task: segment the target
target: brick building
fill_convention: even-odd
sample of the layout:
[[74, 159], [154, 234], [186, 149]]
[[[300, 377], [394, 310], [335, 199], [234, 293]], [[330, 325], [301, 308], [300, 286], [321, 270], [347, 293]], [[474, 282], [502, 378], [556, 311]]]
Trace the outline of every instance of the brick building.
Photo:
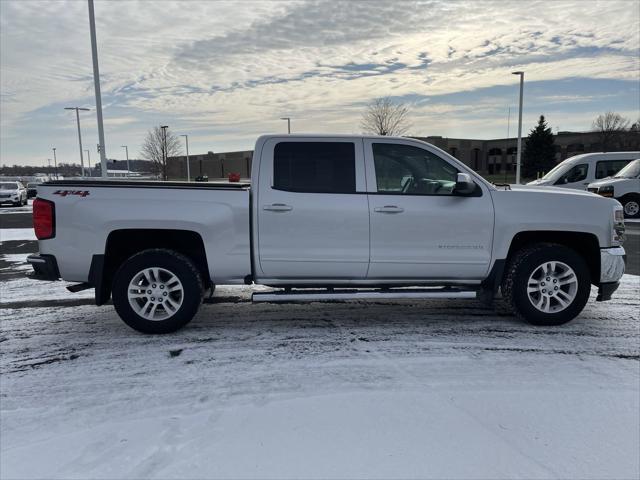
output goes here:
[[[428, 142], [446, 151], [472, 168], [482, 174], [496, 174], [515, 171], [517, 144], [517, 138], [509, 138], [485, 140], [452, 138], [438, 136], [416, 137], [415, 138]], [[211, 179], [227, 178], [229, 173], [239, 173], [242, 178], [249, 178], [251, 173], [252, 150], [231, 152], [190, 155], [190, 169], [192, 179], [201, 174], [206, 175]], [[603, 151], [598, 132], [560, 132], [554, 135], [556, 150], [556, 161], [559, 162], [577, 154]], [[640, 150], [640, 132], [632, 131], [618, 137], [616, 144], [608, 151], [633, 151]], [[168, 174], [170, 179], [186, 179], [186, 155], [168, 158]], [[524, 148], [526, 136], [523, 141]]]
[[[480, 173], [487, 174], [494, 174], [515, 171], [515, 167], [517, 148], [517, 138], [509, 138], [485, 140], [461, 139], [436, 136], [414, 137], [430, 143], [447, 152]], [[556, 149], [556, 159], [558, 163], [568, 158], [578, 154], [604, 151], [600, 142], [600, 135], [596, 132], [560, 132], [554, 135], [554, 141]], [[640, 150], [640, 132], [632, 131], [619, 136], [613, 147], [607, 151], [635, 151]], [[526, 137], [523, 137], [523, 150], [525, 147]]]
[[[227, 178], [230, 173], [239, 173], [242, 178], [249, 178], [251, 170], [252, 151], [242, 151], [218, 153], [209, 152], [205, 154], [189, 154], [189, 167], [192, 180], [197, 176], [202, 175], [208, 176], [211, 179], [216, 179]], [[167, 169], [169, 179], [186, 179], [187, 175], [186, 156], [168, 157]]]

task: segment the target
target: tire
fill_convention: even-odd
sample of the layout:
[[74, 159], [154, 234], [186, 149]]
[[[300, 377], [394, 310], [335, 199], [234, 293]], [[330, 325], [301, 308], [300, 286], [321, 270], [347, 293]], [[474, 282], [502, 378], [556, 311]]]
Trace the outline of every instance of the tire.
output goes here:
[[622, 204], [625, 218], [640, 218], [640, 195], [636, 194], [628, 194], [618, 200]]
[[502, 285], [503, 298], [509, 308], [519, 317], [533, 325], [560, 325], [570, 321], [580, 314], [589, 298], [591, 284], [589, 269], [584, 259], [574, 250], [558, 244], [536, 244], [524, 248], [515, 254], [507, 267]]
[[113, 301], [116, 311], [122, 320], [132, 328], [142, 333], [159, 334], [174, 332], [190, 322], [199, 309], [203, 296], [203, 284], [200, 274], [190, 259], [179, 253], [166, 249], [150, 249], [135, 254], [124, 262], [115, 274], [112, 286]]

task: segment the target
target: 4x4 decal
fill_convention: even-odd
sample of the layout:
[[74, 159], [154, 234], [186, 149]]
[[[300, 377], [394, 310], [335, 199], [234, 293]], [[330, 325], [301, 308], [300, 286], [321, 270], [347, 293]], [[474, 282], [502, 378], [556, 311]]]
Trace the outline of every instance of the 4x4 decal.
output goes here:
[[58, 195], [65, 197], [69, 195], [74, 195], [82, 197], [85, 197], [90, 194], [90, 192], [86, 190], [58, 190], [54, 192], [53, 193], [53, 194]]

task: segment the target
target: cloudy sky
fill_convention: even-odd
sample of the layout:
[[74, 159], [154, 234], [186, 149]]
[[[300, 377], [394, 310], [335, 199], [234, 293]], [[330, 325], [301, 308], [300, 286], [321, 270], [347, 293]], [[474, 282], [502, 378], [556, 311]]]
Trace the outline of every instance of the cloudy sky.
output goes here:
[[[518, 79], [510, 71], [526, 70], [524, 124], [526, 132], [543, 113], [554, 130], [588, 130], [595, 115], [614, 109], [635, 121], [640, 114], [640, 8], [637, 1], [468, 1], [330, 1], [256, 2], [95, 0], [107, 152], [110, 158], [124, 158], [123, 144], [129, 146], [130, 156], [136, 158], [146, 131], [154, 125], [168, 124], [176, 134], [189, 133], [190, 153], [251, 149], [257, 134], [287, 131], [282, 116], [291, 116], [293, 132], [360, 133], [359, 119], [365, 105], [375, 97], [390, 96], [411, 106], [411, 134], [472, 138], [499, 138], [507, 135], [507, 110], [511, 106], [511, 134], [517, 121]], [[0, 0], [1, 121], [0, 164], [45, 164], [55, 145], [59, 161], [79, 162], [75, 114], [62, 109], [67, 106], [94, 107], [88, 12], [86, 1]], [[97, 132], [94, 110], [82, 115], [83, 142], [96, 160]]]

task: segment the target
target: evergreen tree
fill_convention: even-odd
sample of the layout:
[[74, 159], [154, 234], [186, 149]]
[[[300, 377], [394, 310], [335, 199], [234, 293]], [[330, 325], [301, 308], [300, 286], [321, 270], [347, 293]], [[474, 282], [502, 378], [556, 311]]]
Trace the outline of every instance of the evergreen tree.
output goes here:
[[525, 178], [536, 178], [538, 173], [547, 172], [556, 165], [554, 140], [551, 128], [548, 127], [544, 116], [541, 114], [537, 126], [532, 130], [527, 138], [523, 154], [522, 176]]

